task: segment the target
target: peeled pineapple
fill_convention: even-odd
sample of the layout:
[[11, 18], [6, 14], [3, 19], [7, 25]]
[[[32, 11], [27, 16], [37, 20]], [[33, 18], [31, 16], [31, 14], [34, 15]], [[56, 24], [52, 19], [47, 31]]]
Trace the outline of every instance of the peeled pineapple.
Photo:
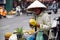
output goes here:
[[9, 12], [7, 13], [10, 15], [14, 15], [16, 12], [12, 10]]
[[36, 31], [32, 29], [33, 30], [28, 30], [28, 34], [32, 34]]
[[7, 32], [6, 32], [4, 36], [6, 37], [4, 38], [9, 38], [12, 34], [13, 33]]

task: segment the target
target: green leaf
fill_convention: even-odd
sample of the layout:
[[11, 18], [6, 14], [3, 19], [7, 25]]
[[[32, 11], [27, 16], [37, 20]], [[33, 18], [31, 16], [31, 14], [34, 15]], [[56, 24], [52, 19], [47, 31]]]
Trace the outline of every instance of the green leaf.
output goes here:
[[22, 34], [23, 33], [23, 29], [21, 28], [16, 28], [16, 30], [18, 34]]

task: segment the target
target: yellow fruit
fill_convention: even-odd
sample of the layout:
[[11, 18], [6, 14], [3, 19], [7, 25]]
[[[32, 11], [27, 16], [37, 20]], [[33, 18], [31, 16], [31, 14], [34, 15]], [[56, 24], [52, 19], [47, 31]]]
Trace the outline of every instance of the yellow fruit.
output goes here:
[[9, 38], [12, 34], [10, 32], [6, 32], [8, 33], [5, 33], [4, 37], [5, 35], [5, 38]]
[[36, 25], [36, 21], [34, 19], [30, 19], [29, 22], [30, 25], [35, 26]]
[[32, 34], [36, 31], [34, 30], [28, 30], [29, 35], [30, 34]]
[[26, 33], [27, 31], [28, 30], [23, 30], [23, 33]]

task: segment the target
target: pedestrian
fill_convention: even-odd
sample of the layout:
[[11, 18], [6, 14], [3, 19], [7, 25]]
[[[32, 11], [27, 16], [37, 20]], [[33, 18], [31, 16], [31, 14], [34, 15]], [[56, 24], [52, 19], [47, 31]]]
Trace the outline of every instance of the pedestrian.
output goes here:
[[20, 16], [21, 9], [19, 5], [16, 7], [16, 10], [17, 16]]
[[25, 0], [21, 0], [20, 5], [20, 6], [22, 10], [21, 9], [22, 13], [26, 13], [27, 1]]
[[58, 10], [58, 5], [56, 1], [53, 1], [52, 6], [53, 12], [56, 14]]
[[[36, 0], [37, 1], [35, 1], [29, 6], [26, 8], [30, 11], [33, 11], [34, 12], [36, 16], [36, 20], [37, 24], [35, 24], [39, 26], [39, 28], [38, 26], [39, 30], [38, 32], [40, 32], [41, 29], [43, 32], [43, 36], [44, 40], [48, 40], [48, 35], [49, 37], [48, 33], [49, 35], [49, 31], [51, 27], [51, 21], [50, 17], [46, 11], [45, 13], [45, 9], [48, 8], [43, 4], [40, 2]], [[36, 40], [38, 39], [37, 37]], [[37, 34], [38, 34], [39, 33], [37, 33]], [[42, 40], [42, 39], [41, 38], [41, 40]]]
[[2, 18], [2, 14], [3, 8], [1, 4], [0, 9], [0, 20]]
[[[0, 20], [2, 17], [1, 12], [0, 13]], [[1, 10], [1, 6], [0, 9]]]
[[6, 17], [7, 11], [5, 10], [3, 6], [0, 6], [0, 18], [4, 17], [5, 19]]
[[2, 14], [3, 12], [3, 17], [6, 18], [6, 16], [7, 12], [4, 8], [3, 10]]

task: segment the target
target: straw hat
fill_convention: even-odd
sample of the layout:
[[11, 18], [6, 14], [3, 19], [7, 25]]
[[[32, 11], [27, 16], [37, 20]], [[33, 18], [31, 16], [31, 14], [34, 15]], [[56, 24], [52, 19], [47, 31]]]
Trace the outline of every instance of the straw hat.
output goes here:
[[37, 8], [42, 8], [46, 9], [47, 7], [43, 4], [37, 0], [35, 1], [30, 5], [27, 7], [27, 10], [29, 10]]

